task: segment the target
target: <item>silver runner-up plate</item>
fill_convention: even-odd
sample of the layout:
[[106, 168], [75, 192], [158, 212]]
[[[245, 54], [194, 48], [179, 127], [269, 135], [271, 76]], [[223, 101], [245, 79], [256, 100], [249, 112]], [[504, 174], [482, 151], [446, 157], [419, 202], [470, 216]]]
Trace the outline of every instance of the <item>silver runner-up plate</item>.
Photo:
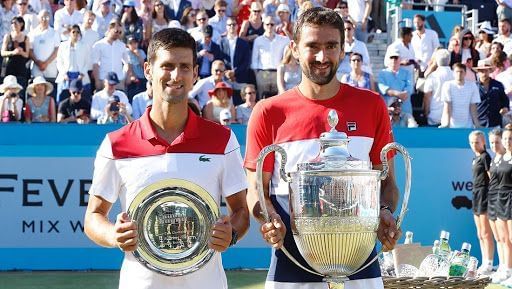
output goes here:
[[128, 215], [137, 223], [138, 247], [133, 253], [137, 260], [149, 269], [158, 273], [170, 276], [180, 276], [188, 274], [197, 270], [210, 260], [215, 252], [207, 246], [213, 225], [218, 219], [220, 214], [218, 205], [209, 193], [201, 187], [188, 181], [180, 179], [166, 179], [152, 184], [143, 189], [134, 199], [129, 206]]

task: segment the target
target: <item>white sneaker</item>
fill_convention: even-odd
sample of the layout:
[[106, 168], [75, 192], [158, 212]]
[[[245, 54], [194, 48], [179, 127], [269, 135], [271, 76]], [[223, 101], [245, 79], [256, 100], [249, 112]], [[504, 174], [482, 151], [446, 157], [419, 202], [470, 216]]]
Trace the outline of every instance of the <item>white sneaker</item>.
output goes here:
[[492, 266], [484, 265], [483, 265], [479, 267], [477, 271], [478, 275], [482, 275], [489, 276], [493, 273]]
[[492, 283], [495, 284], [499, 284], [504, 281], [508, 279], [510, 277], [506, 272], [505, 270], [499, 270], [491, 275]]
[[512, 277], [509, 277], [509, 278], [501, 282], [500, 285], [507, 287], [512, 287]]

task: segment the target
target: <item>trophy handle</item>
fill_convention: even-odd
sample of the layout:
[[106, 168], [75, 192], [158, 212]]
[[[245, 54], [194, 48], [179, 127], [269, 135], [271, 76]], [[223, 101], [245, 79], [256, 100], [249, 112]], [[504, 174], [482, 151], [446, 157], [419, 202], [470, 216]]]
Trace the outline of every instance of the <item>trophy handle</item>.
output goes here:
[[[266, 204], [264, 192], [263, 187], [263, 164], [265, 159], [268, 154], [272, 152], [276, 152], [280, 154], [282, 158], [280, 166], [280, 177], [286, 182], [290, 183], [292, 180], [288, 175], [285, 170], [285, 166], [287, 161], [287, 155], [284, 149], [278, 145], [269, 145], [262, 149], [258, 156], [257, 161], [257, 166], [256, 170], [257, 174], [257, 185], [258, 197], [262, 213], [267, 223], [271, 221]], [[298, 262], [286, 249], [283, 244], [281, 249], [284, 254], [296, 265], [300, 268], [308, 272], [320, 276], [324, 276], [314, 271], [307, 268]]]
[[411, 182], [411, 158], [409, 154], [405, 148], [398, 143], [394, 142], [386, 145], [383, 148], [380, 155], [383, 167], [380, 178], [383, 180], [387, 177], [389, 169], [387, 155], [390, 150], [395, 150], [401, 153], [403, 156], [405, 167], [406, 176], [404, 197], [402, 203], [401, 210], [398, 216], [396, 221], [398, 229], [400, 229], [403, 218], [408, 209], [408, 203], [410, 194]]

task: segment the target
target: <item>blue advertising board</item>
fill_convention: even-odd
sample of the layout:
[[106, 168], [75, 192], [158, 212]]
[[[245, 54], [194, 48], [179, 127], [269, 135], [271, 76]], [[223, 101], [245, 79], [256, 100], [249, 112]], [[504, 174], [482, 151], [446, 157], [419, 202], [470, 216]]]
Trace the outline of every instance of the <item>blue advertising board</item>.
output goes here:
[[[119, 269], [123, 254], [118, 250], [98, 247], [83, 234], [83, 219], [88, 198], [87, 192], [91, 183], [95, 152], [106, 133], [118, 128], [114, 126], [74, 125], [12, 124], [0, 126], [0, 224], [2, 231], [0, 242], [0, 270], [64, 270]], [[472, 254], [480, 258], [480, 253], [470, 208], [471, 188], [471, 169], [472, 154], [466, 141], [470, 130], [454, 129], [419, 128], [415, 129], [395, 129], [395, 139], [406, 147], [412, 156], [413, 179], [409, 209], [403, 224], [403, 230], [414, 231], [414, 241], [427, 245], [432, 244], [442, 229], [451, 231], [451, 247], [457, 250], [464, 241], [474, 244]], [[252, 220], [250, 231], [241, 242], [223, 254], [223, 263], [226, 268], [268, 268], [271, 250], [260, 239], [257, 223]], [[398, 155], [395, 162], [399, 187], [403, 190], [404, 178], [403, 161]], [[246, 126], [236, 125], [233, 127], [244, 152]], [[119, 207], [114, 207], [112, 216], [119, 211]]]

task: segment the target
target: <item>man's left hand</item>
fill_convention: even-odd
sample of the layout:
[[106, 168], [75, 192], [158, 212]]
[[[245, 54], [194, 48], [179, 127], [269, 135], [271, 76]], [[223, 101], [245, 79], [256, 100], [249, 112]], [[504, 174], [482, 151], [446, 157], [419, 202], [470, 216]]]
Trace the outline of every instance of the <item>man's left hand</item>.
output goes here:
[[219, 252], [224, 252], [229, 246], [231, 241], [232, 235], [232, 228], [229, 216], [223, 216], [214, 224], [211, 235], [209, 241], [208, 246], [212, 249]]
[[395, 246], [402, 233], [400, 228], [399, 230], [396, 225], [396, 221], [394, 217], [389, 210], [385, 209], [380, 210], [380, 222], [379, 227], [377, 231], [377, 235], [383, 246], [384, 251], [392, 250]]

